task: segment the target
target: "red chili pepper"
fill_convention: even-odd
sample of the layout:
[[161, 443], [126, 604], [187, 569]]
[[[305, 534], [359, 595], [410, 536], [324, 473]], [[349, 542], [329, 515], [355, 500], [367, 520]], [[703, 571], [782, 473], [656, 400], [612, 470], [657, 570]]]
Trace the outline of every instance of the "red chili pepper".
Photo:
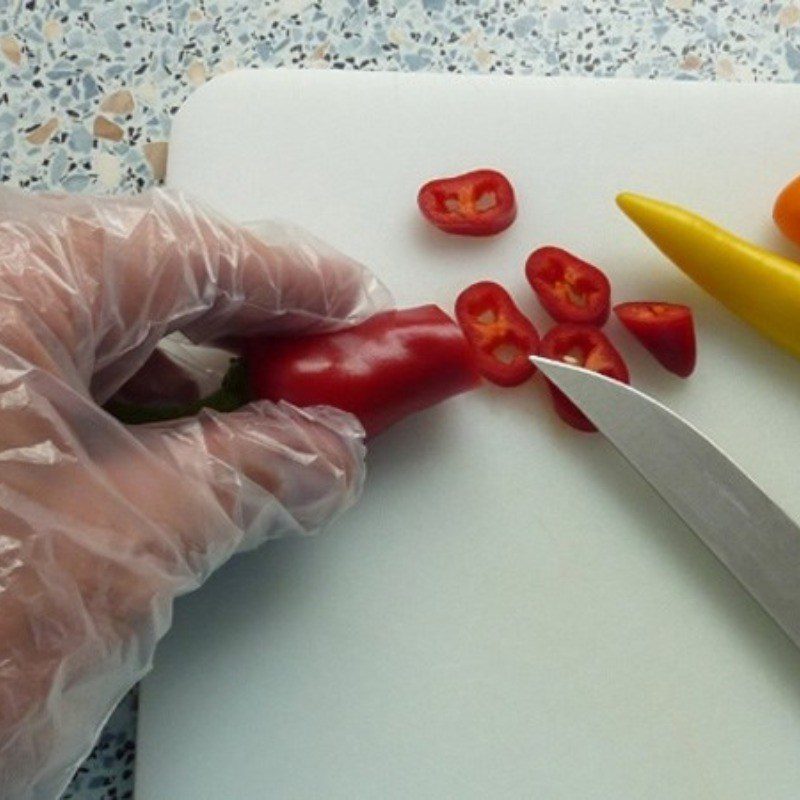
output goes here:
[[[588, 369], [627, 384], [630, 380], [628, 370], [623, 358], [606, 336], [599, 329], [586, 325], [561, 324], [556, 326], [548, 332], [542, 340], [540, 350], [541, 356]], [[566, 423], [579, 430], [589, 432], [597, 431], [595, 427], [575, 405], [553, 383], [548, 384], [553, 397], [555, 410]]]
[[494, 170], [480, 169], [457, 176], [432, 180], [421, 187], [417, 200], [419, 208], [426, 219], [438, 228], [448, 233], [469, 236], [488, 236], [501, 232], [510, 226], [516, 217], [516, 202], [513, 187], [505, 176]]
[[601, 270], [560, 248], [547, 246], [534, 251], [527, 260], [525, 269], [527, 278], [543, 307], [557, 322], [595, 325], [602, 326], [608, 320], [610, 305], [610, 282]]
[[693, 372], [696, 362], [696, 343], [693, 319], [691, 309], [684, 305], [656, 302], [629, 302], [615, 306], [614, 311], [623, 324], [651, 353], [665, 368], [681, 377], [686, 378]]
[[463, 291], [457, 299], [455, 307], [456, 317], [474, 353], [478, 370], [488, 380], [498, 385], [508, 387], [519, 385], [535, 373], [535, 368], [527, 356], [538, 353], [539, 337], [535, 327], [522, 313], [504, 288], [496, 283], [485, 281], [474, 284]]
[[476, 386], [479, 378], [469, 346], [457, 324], [437, 306], [428, 305], [415, 308], [383, 312], [352, 328], [299, 338], [252, 339], [245, 345], [244, 354], [252, 394], [257, 398], [287, 401], [299, 406], [328, 405], [353, 413], [360, 419], [370, 437], [403, 418]]

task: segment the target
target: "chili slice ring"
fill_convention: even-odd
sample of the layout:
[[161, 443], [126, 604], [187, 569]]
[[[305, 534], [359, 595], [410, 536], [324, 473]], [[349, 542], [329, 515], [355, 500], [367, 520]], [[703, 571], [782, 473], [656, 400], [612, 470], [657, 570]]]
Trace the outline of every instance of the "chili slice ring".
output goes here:
[[517, 210], [514, 190], [509, 180], [499, 172], [487, 169], [481, 169], [453, 177], [432, 180], [422, 186], [418, 193], [417, 202], [424, 217], [436, 227], [448, 233], [469, 236], [490, 236], [505, 230], [514, 222]]
[[558, 322], [567, 323], [590, 324], [601, 326], [608, 320], [610, 305], [610, 283], [604, 273], [596, 267], [557, 247], [548, 246], [536, 250], [527, 258], [525, 270], [527, 279], [545, 310]]
[[533, 323], [520, 311], [507, 291], [501, 285], [488, 281], [474, 284], [463, 291], [457, 299], [455, 309], [456, 317], [474, 354], [477, 368], [482, 375], [495, 384], [506, 387], [519, 385], [533, 375], [536, 370], [528, 357], [537, 353], [539, 349], [539, 335]]
[[[590, 370], [627, 384], [630, 378], [627, 366], [620, 354], [604, 334], [596, 328], [586, 325], [563, 324], [555, 326], [542, 339], [540, 351], [544, 357]], [[567, 424], [581, 431], [593, 432], [597, 429], [591, 422], [565, 394], [548, 380], [556, 412]]]

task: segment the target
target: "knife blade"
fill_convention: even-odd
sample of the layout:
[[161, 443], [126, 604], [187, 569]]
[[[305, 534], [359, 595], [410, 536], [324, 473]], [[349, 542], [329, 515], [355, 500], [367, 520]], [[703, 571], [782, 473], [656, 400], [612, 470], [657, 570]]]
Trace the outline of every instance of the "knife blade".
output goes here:
[[662, 404], [638, 390], [588, 370], [532, 355], [531, 361], [572, 400], [714, 554], [785, 632], [800, 648], [800, 528], [755, 482], [709, 439], [696, 428]]

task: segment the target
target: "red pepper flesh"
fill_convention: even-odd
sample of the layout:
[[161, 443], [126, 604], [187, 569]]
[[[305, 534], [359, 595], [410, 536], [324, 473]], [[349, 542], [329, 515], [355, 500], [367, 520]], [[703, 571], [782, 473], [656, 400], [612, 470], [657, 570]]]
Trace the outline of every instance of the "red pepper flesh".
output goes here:
[[610, 283], [604, 273], [596, 267], [557, 247], [548, 246], [536, 250], [528, 257], [525, 269], [527, 278], [542, 305], [552, 318], [562, 323], [588, 324], [602, 326], [608, 319], [610, 308]]
[[470, 348], [457, 324], [442, 310], [433, 304], [420, 307], [379, 313], [357, 326], [328, 333], [296, 338], [255, 338], [244, 344], [243, 352], [253, 397], [275, 401], [284, 400], [298, 406], [329, 405], [357, 415], [369, 436], [373, 436], [407, 416], [476, 386], [480, 381]]
[[623, 324], [651, 353], [665, 368], [681, 377], [686, 378], [693, 372], [696, 364], [696, 342], [694, 325], [691, 309], [684, 305], [659, 302], [629, 302], [615, 306], [614, 311]]
[[[541, 355], [547, 358], [588, 369], [627, 384], [630, 380], [628, 369], [621, 355], [603, 333], [596, 328], [586, 325], [562, 324], [554, 327], [542, 339], [540, 351]], [[586, 416], [552, 383], [548, 382], [553, 399], [556, 412], [566, 423], [579, 430], [592, 433], [597, 429]]]
[[474, 353], [477, 367], [480, 373], [491, 382], [504, 387], [512, 387], [520, 384], [532, 376], [536, 370], [528, 356], [538, 353], [540, 340], [537, 330], [527, 317], [522, 314], [507, 291], [501, 285], [488, 281], [474, 284], [463, 291], [457, 299], [455, 307], [456, 317]]
[[448, 233], [469, 236], [490, 236], [505, 230], [513, 223], [517, 212], [514, 190], [509, 180], [499, 172], [488, 169], [480, 169], [457, 176], [432, 180], [422, 186], [418, 193], [417, 202], [424, 217], [436, 227]]

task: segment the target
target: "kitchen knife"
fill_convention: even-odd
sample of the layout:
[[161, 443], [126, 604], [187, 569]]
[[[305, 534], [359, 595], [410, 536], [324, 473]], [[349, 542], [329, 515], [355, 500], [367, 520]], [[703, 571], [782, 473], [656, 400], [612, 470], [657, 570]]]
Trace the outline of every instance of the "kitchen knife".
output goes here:
[[530, 360], [571, 399], [621, 453], [630, 462], [781, 627], [795, 644], [800, 648], [800, 528], [727, 456], [697, 429], [660, 403], [638, 390], [593, 372], [533, 355]]

